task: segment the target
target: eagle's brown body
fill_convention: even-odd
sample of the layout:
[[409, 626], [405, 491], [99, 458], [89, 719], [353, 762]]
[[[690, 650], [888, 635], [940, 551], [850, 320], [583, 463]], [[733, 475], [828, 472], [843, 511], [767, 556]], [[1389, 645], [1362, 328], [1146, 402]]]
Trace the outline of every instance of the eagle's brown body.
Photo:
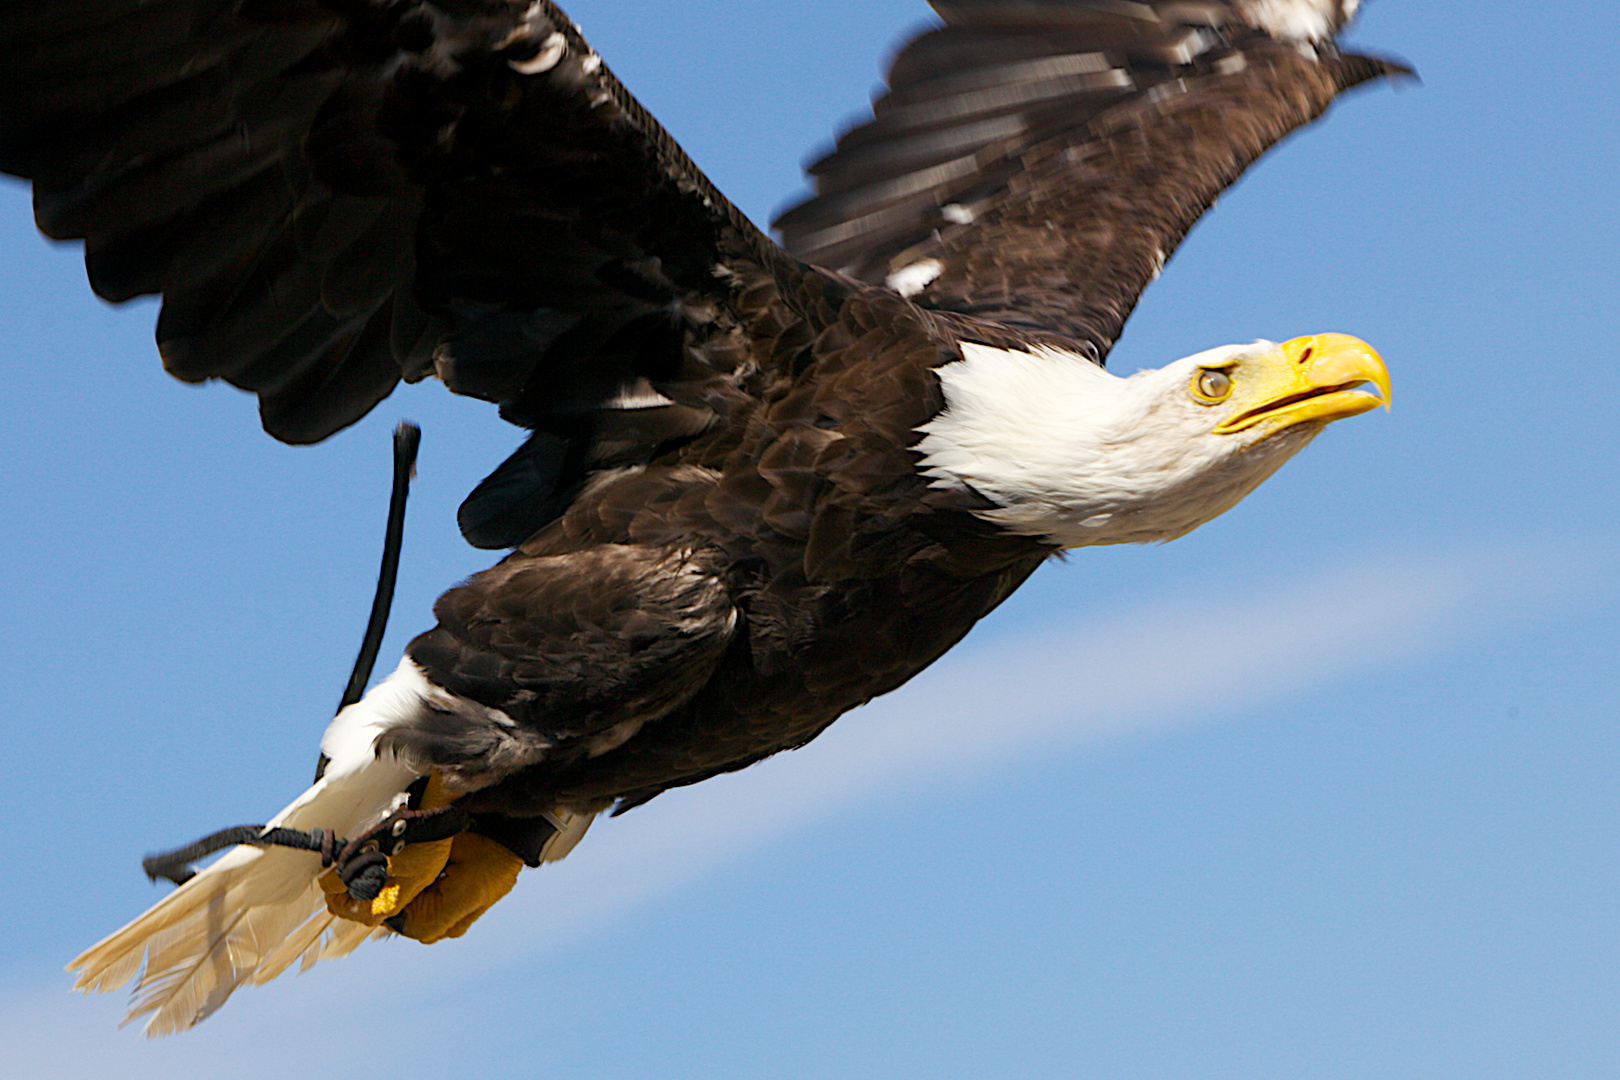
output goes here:
[[[742, 400], [742, 415], [651, 465], [603, 476], [503, 563], [444, 595], [435, 608], [441, 625], [414, 641], [407, 652], [439, 685], [507, 713], [550, 741], [541, 762], [469, 798], [469, 804], [514, 813], [638, 804], [668, 787], [689, 783], [807, 742], [843, 712], [901, 684], [948, 649], [1056, 549], [1006, 532], [970, 515], [984, 500], [931, 488], [915, 468], [917, 429], [942, 408], [933, 366], [952, 356], [942, 343], [947, 320], [923, 315], [886, 291], [823, 279], [821, 295], [791, 337], [761, 333], [745, 305], [738, 335], [756, 348], [791, 349], [802, 356], [771, 356], [763, 371], [790, 372]], [[783, 308], [772, 287], [753, 286], [761, 321]], [[466, 760], [475, 772], [488, 750], [436, 751], [436, 760]]]

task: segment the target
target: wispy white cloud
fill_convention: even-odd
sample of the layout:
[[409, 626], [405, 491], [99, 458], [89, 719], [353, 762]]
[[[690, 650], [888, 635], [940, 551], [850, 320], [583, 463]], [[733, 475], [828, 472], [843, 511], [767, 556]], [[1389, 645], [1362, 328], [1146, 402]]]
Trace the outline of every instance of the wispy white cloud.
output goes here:
[[[661, 798], [653, 807], [599, 825], [567, 862], [535, 872], [466, 939], [431, 949], [367, 946], [359, 955], [297, 980], [243, 993], [200, 1029], [156, 1045], [110, 1029], [122, 1002], [70, 1000], [57, 989], [14, 993], [0, 1022], [10, 1066], [31, 1077], [209, 1075], [229, 1063], [233, 1080], [287, 1076], [308, 1066], [309, 1049], [286, 1036], [322, 1016], [365, 1029], [368, 1014], [384, 1006], [376, 986], [455, 985], [611, 926], [654, 898], [665, 896], [771, 838], [877, 804], [891, 790], [949, 783], [1032, 753], [1069, 753], [1252, 712], [1353, 673], [1412, 661], [1488, 627], [1574, 573], [1570, 558], [1548, 559], [1545, 552], [1481, 553], [1377, 562], [1259, 593], [1251, 590], [1173, 600], [1095, 621], [1043, 627], [1039, 635], [956, 651], [925, 677], [845, 718], [811, 747]], [[385, 1044], [323, 1053], [323, 1068], [382, 1067], [378, 1054], [410, 1061], [408, 1033]]]

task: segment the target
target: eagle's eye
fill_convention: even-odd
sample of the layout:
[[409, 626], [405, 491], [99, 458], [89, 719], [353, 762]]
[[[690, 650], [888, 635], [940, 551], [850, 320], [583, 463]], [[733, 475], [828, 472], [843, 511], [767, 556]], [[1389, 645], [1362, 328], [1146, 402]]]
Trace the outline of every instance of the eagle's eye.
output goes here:
[[1229, 396], [1232, 390], [1232, 380], [1226, 372], [1213, 369], [1201, 369], [1194, 378], [1192, 389], [1196, 397], [1208, 403], [1217, 403]]

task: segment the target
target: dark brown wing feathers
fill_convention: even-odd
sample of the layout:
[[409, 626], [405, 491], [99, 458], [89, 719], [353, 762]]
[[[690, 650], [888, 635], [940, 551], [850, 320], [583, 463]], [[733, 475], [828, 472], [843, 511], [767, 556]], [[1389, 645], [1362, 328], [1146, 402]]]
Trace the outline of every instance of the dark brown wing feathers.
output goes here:
[[[49, 20], [15, 11], [3, 16], [15, 62], [0, 75], [0, 168], [34, 180], [38, 223], [52, 237], [84, 239], [91, 284], [109, 300], [162, 293], [158, 340], [168, 369], [187, 381], [222, 378], [258, 394], [266, 430], [289, 442], [316, 441], [363, 415], [399, 381], [437, 373], [453, 390], [498, 402], [507, 418], [538, 432], [498, 481], [480, 489], [463, 515], [470, 541], [510, 548], [554, 515], [593, 469], [641, 462], [706, 428], [713, 412], [666, 409], [625, 420], [624, 391], [651, 378], [729, 379], [734, 373], [687, 368], [680, 304], [724, 305], [726, 288], [710, 272], [721, 258], [772, 250], [614, 79], [556, 7], [498, 0], [441, 5], [459, 19], [460, 40], [442, 40], [423, 4], [284, 0], [166, 0], [144, 3], [65, 1]], [[556, 34], [566, 45], [538, 69], [522, 71]]]
[[896, 58], [872, 119], [841, 136], [835, 149], [810, 166], [817, 195], [783, 213], [776, 223], [789, 251], [874, 284], [909, 266], [936, 260], [935, 275], [912, 297], [919, 303], [1065, 339], [1103, 360], [1139, 296], [1198, 217], [1268, 146], [1320, 114], [1340, 92], [1367, 79], [1404, 70], [1381, 60], [1340, 54], [1333, 45], [1278, 41], [1250, 27], [1230, 4], [1128, 4], [1081, 0], [1068, 3], [936, 3], [949, 24], [913, 40]]

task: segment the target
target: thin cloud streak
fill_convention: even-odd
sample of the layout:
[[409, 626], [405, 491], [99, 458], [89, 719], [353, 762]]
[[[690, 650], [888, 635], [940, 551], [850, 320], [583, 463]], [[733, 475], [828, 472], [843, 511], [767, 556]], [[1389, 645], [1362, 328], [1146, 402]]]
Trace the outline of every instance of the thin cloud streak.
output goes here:
[[[200, 1029], [155, 1045], [111, 1028], [115, 1001], [64, 1000], [58, 988], [12, 994], [0, 1030], [13, 1065], [33, 1077], [115, 1075], [133, 1080], [229, 1066], [236, 1080], [284, 1076], [307, 1061], [307, 1049], [290, 1048], [282, 1034], [315, 1016], [340, 1016], [351, 1031], [390, 1003], [376, 987], [434, 986], [466, 1003], [476, 978], [603, 931], [655, 898], [667, 896], [775, 837], [878, 805], [898, 788], [941, 787], [1034, 753], [1071, 753], [1229, 718], [1382, 665], [1405, 664], [1492, 627], [1579, 573], [1578, 560], [1538, 550], [1395, 559], [1297, 582], [1259, 597], [1239, 590], [1125, 612], [1110, 618], [1044, 627], [1041, 633], [951, 654], [924, 678], [846, 717], [811, 747], [661, 798], [653, 807], [600, 823], [568, 861], [532, 874], [466, 938], [427, 950], [400, 943], [366, 946], [354, 957], [269, 987], [245, 990]], [[410, 1044], [432, 1043], [431, 1021], [383, 1047], [369, 1044], [353, 1064], [372, 1070], [387, 1067], [382, 1056], [421, 1067]], [[346, 1053], [333, 1048], [324, 1065], [340, 1069]]]

